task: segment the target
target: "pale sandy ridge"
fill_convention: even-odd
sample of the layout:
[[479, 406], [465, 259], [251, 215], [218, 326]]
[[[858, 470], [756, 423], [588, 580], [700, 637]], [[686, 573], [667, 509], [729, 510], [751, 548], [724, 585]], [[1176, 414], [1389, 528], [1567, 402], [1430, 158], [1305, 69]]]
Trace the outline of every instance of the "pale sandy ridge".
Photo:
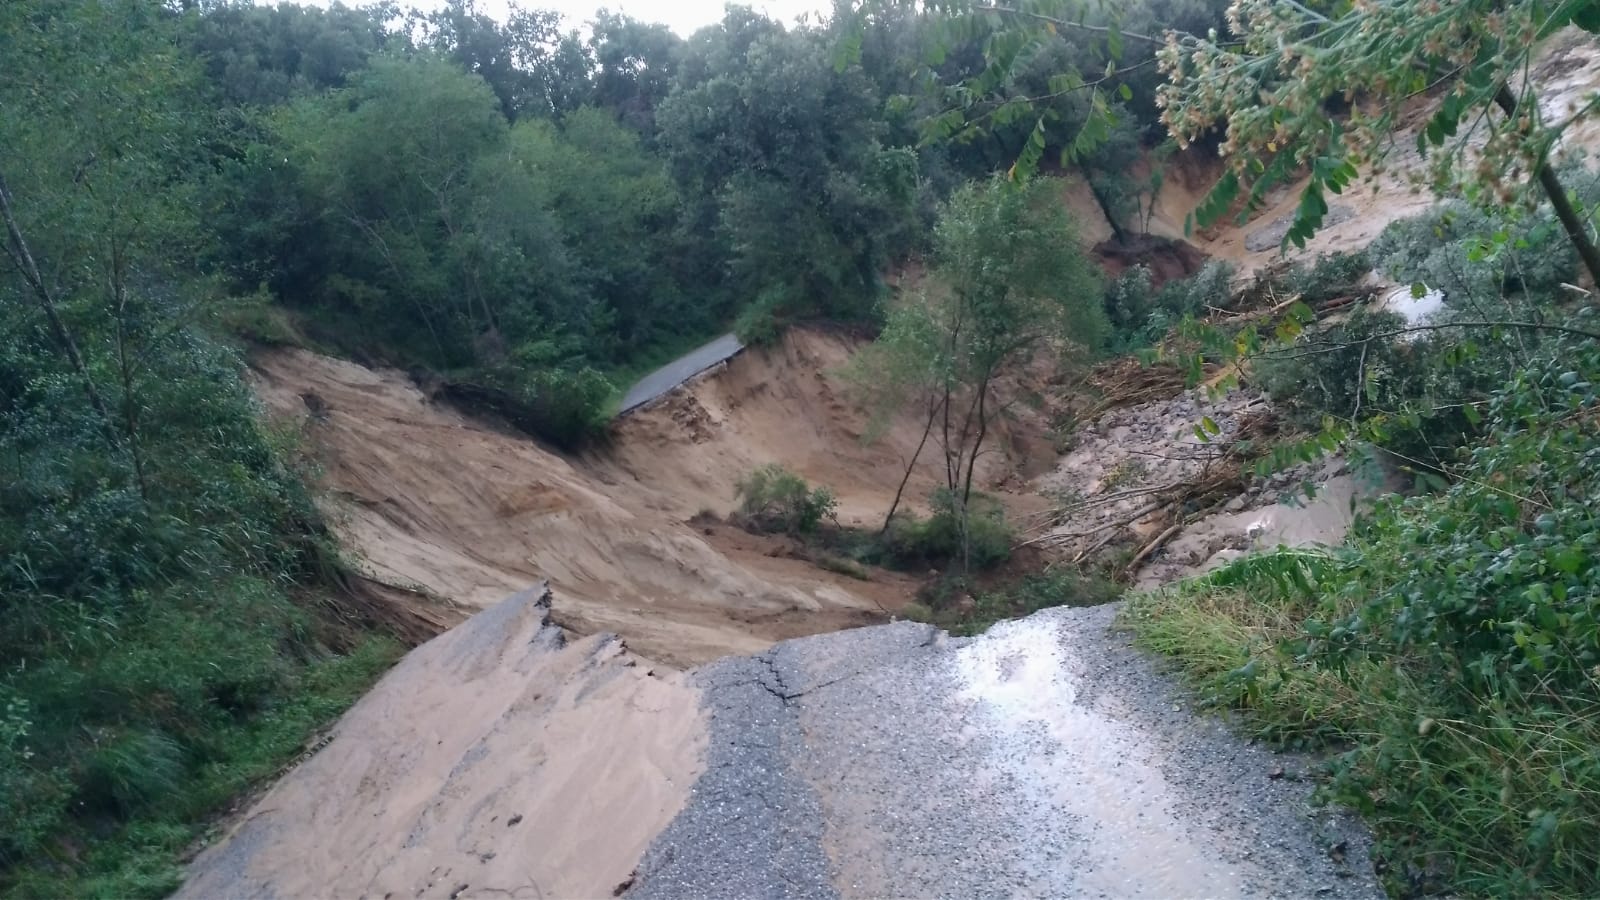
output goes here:
[[539, 898], [608, 896], [629, 874], [649, 842], [681, 809], [702, 767], [706, 732], [699, 691], [679, 673], [658, 669], [632, 655], [614, 635], [593, 635], [570, 643], [548, 620], [549, 595], [542, 587], [523, 591], [413, 651], [337, 723], [326, 746], [279, 782], [219, 844], [198, 857], [178, 898], [363, 897]]

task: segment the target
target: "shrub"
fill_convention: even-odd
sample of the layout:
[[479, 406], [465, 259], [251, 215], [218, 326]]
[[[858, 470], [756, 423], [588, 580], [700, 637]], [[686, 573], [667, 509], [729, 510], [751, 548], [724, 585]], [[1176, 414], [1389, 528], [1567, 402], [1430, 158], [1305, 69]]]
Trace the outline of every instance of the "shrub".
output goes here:
[[777, 287], [769, 287], [740, 312], [734, 323], [734, 333], [742, 343], [748, 346], [757, 346], [775, 344], [782, 334], [783, 326], [780, 316], [791, 303], [790, 291]]
[[831, 490], [823, 486], [811, 488], [804, 479], [779, 464], [774, 463], [760, 467], [739, 480], [736, 486], [736, 497], [740, 502], [740, 514], [749, 525], [762, 530], [795, 533], [814, 533], [823, 520], [836, 517], [837, 501]]
[[1209, 306], [1222, 306], [1233, 293], [1233, 282], [1237, 274], [1237, 267], [1231, 263], [1220, 260], [1210, 260], [1197, 272], [1188, 278], [1173, 280], [1162, 286], [1156, 297], [1154, 305], [1156, 310], [1173, 319], [1177, 319], [1187, 315], [1198, 315]]
[[607, 410], [616, 388], [604, 374], [590, 366], [529, 369], [500, 366], [483, 372], [483, 384], [453, 382], [446, 385], [447, 392], [457, 401], [501, 415], [521, 430], [568, 449], [576, 448], [602, 431], [608, 421]]
[[1107, 315], [1116, 330], [1112, 349], [1125, 350], [1148, 346], [1160, 340], [1172, 326], [1187, 317], [1202, 315], [1207, 307], [1225, 305], [1232, 292], [1232, 283], [1238, 270], [1230, 263], [1212, 259], [1192, 276], [1167, 282], [1159, 289], [1154, 289], [1152, 271], [1142, 264], [1131, 267], [1108, 286], [1105, 297]]
[[1154, 306], [1153, 274], [1147, 265], [1139, 264], [1130, 267], [1108, 284], [1104, 300], [1107, 316], [1113, 328], [1120, 332], [1132, 331], [1141, 328], [1146, 322]]
[[[1015, 535], [1005, 518], [1003, 506], [994, 497], [977, 493], [973, 495], [965, 525], [959, 512], [960, 498], [942, 487], [930, 497], [931, 514], [923, 520], [908, 514], [895, 517], [885, 537], [885, 546], [890, 558], [902, 565], [943, 565], [962, 564], [974, 571], [989, 568], [1009, 558]], [[962, 542], [965, 527], [967, 542]]]
[[1342, 251], [1318, 255], [1313, 262], [1296, 264], [1281, 278], [1286, 293], [1297, 295], [1309, 306], [1356, 293], [1373, 268], [1370, 254], [1365, 250], [1350, 252]]
[[1285, 552], [1242, 560], [1193, 582], [1133, 599], [1125, 617], [1146, 647], [1177, 655], [1216, 699], [1243, 708], [1258, 728], [1281, 737], [1332, 738], [1344, 747], [1322, 796], [1360, 809], [1374, 825], [1392, 888], [1402, 894], [1440, 890], [1479, 896], [1590, 896], [1600, 856], [1600, 626], [1600, 348], [1592, 344], [1548, 348], [1537, 362], [1509, 378], [1485, 406], [1486, 437], [1463, 458], [1461, 477], [1439, 494], [1387, 499], [1354, 529], [1348, 546], [1331, 554]]

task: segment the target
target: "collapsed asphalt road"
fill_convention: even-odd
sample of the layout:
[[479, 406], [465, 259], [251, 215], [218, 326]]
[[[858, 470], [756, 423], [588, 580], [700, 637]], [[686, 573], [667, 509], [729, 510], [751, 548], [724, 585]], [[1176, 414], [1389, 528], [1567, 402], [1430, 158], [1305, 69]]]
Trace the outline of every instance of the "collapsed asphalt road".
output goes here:
[[1366, 835], [1350, 817], [1308, 809], [1309, 785], [1297, 777], [1305, 763], [1243, 742], [1213, 717], [1195, 715], [1146, 658], [1110, 629], [1113, 608], [1050, 610], [962, 641], [928, 627], [902, 623], [784, 642], [758, 657], [724, 660], [698, 673], [711, 728], [705, 766], [686, 805], [643, 858], [627, 896], [637, 898], [898, 896], [1205, 897], [1382, 897], [1367, 861]]
[[1057, 609], [998, 626], [976, 639], [954, 639], [928, 626], [900, 622], [783, 642], [758, 655], [724, 659], [688, 674], [659, 670], [605, 634], [569, 641], [550, 621], [550, 594], [540, 588], [516, 595], [414, 650], [194, 864], [180, 897], [548, 898], [623, 895], [635, 898], [1014, 897], [1379, 897], [1362, 830], [1348, 817], [1308, 809], [1304, 762], [1240, 741], [1217, 718], [1193, 713], [1151, 662], [1110, 628], [1114, 608]]
[[727, 334], [705, 344], [640, 379], [626, 394], [620, 406], [619, 414], [625, 414], [664, 395], [695, 376], [730, 359], [745, 349], [743, 344], [734, 334]]

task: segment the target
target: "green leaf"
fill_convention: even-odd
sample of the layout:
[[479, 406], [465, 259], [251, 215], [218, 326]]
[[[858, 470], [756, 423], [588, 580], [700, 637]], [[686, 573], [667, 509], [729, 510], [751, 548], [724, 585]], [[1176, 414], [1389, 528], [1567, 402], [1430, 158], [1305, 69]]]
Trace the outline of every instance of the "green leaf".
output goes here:
[[1125, 83], [1119, 86], [1119, 96], [1125, 101], [1130, 101], [1133, 97], [1133, 92], [1131, 88], [1128, 84]]
[[1238, 197], [1240, 185], [1237, 175], [1231, 170], [1224, 174], [1208, 193], [1195, 211], [1194, 220], [1202, 227], [1206, 227], [1214, 223], [1224, 215]]

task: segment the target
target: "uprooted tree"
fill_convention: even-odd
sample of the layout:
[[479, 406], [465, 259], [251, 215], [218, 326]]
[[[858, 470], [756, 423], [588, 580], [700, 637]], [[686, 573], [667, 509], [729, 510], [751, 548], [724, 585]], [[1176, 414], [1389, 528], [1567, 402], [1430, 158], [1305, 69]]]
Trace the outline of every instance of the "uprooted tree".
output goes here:
[[887, 530], [917, 463], [931, 438], [942, 451], [946, 501], [957, 518], [964, 568], [970, 562], [970, 516], [976, 467], [1006, 401], [996, 394], [999, 381], [1042, 346], [1095, 346], [1106, 326], [1096, 275], [1079, 247], [1073, 224], [1058, 197], [1058, 186], [1051, 178], [1019, 183], [999, 178], [961, 188], [946, 205], [936, 230], [934, 267], [920, 290], [901, 296], [890, 310], [881, 337], [856, 362], [852, 375], [867, 394], [879, 433], [892, 415], [915, 409], [924, 427], [884, 522]]

